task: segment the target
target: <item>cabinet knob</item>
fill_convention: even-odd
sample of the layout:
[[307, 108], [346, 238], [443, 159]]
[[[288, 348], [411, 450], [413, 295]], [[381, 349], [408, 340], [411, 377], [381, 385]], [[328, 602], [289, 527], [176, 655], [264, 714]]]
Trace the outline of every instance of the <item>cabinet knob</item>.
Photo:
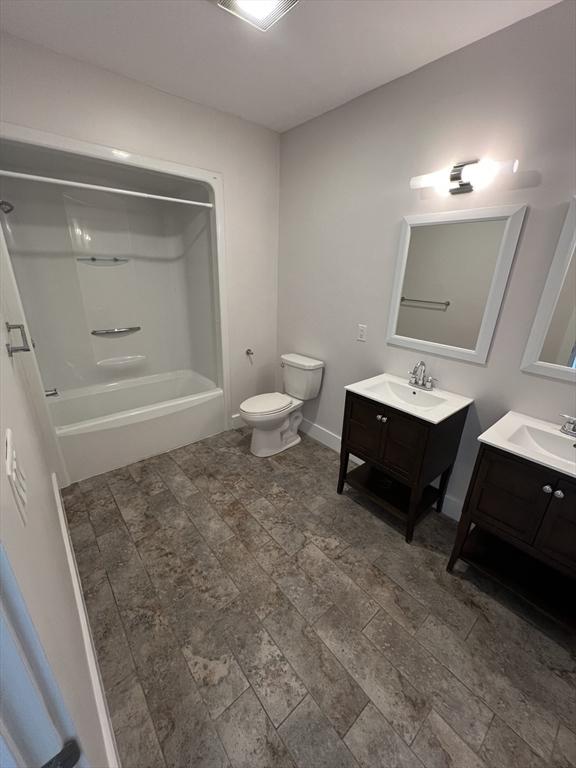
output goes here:
[[386, 416], [382, 416], [382, 422], [386, 422], [388, 421], [388, 417]]
[[382, 415], [378, 414], [376, 417], [377, 422], [382, 420]]
[[542, 487], [542, 491], [547, 494], [551, 494], [553, 490], [551, 486], [547, 484]]
[[562, 490], [556, 490], [554, 493], [554, 497], [559, 499], [563, 499], [564, 498], [564, 494]]

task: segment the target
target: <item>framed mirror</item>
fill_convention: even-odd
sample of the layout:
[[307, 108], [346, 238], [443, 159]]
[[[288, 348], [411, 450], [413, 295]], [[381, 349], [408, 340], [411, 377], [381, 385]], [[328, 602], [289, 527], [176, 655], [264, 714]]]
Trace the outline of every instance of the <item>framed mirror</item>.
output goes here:
[[408, 216], [404, 218], [389, 318], [388, 343], [399, 346], [482, 364], [486, 361], [527, 206], [508, 205], [497, 207]]
[[529, 337], [522, 362], [522, 370], [542, 375], [576, 382], [576, 197], [574, 197], [569, 207]]

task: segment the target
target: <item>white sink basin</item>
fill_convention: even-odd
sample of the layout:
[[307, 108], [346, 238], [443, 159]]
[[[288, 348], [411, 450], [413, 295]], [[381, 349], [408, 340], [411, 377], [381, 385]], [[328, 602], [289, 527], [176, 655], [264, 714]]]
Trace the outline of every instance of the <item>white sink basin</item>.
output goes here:
[[478, 438], [482, 442], [504, 450], [560, 472], [576, 477], [576, 438], [560, 433], [560, 425], [540, 420], [515, 412], [509, 412]]
[[472, 403], [472, 399], [438, 389], [431, 391], [424, 390], [410, 386], [406, 380], [387, 373], [346, 386], [347, 390], [413, 415], [433, 423], [438, 423]]

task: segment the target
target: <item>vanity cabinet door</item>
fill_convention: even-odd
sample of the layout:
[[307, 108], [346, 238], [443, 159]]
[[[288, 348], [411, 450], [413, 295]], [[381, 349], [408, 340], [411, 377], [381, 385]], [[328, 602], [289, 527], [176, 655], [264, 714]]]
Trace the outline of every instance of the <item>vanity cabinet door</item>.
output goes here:
[[484, 523], [512, 537], [527, 543], [533, 542], [546, 509], [551, 499], [551, 493], [544, 490], [553, 487], [557, 478], [555, 473], [533, 464], [504, 455], [484, 447], [481, 461], [470, 500], [472, 519], [480, 524]]
[[345, 439], [348, 449], [353, 452], [355, 448], [362, 458], [370, 458], [375, 459], [379, 456], [382, 438], [382, 418], [385, 414], [385, 407], [375, 402], [348, 394], [345, 423]]
[[550, 502], [544, 520], [536, 538], [534, 546], [561, 565], [576, 574], [576, 484], [567, 479], [560, 479], [556, 485], [554, 493], [550, 495]]
[[408, 479], [416, 475], [419, 470], [423, 453], [425, 446], [428, 429], [424, 424], [404, 416], [397, 411], [389, 409], [386, 412], [386, 420], [384, 424], [382, 445], [379, 459], [383, 465], [398, 474]]

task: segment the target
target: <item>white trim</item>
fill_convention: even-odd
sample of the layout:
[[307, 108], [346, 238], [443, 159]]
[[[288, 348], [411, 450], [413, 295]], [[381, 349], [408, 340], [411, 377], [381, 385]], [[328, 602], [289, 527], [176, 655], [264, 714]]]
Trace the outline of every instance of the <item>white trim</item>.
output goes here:
[[99, 723], [107, 759], [107, 768], [121, 768], [121, 764], [114, 735], [94, 646], [76, 562], [71, 543], [56, 475], [52, 472], [52, 485], [58, 511], [59, 522], [62, 536], [76, 604], [76, 608], [80, 624], [84, 648], [86, 656]]
[[227, 296], [226, 278], [225, 219], [224, 185], [222, 174], [218, 172], [127, 152], [120, 158], [117, 153], [124, 151], [120, 148], [115, 148], [74, 139], [60, 135], [29, 128], [21, 125], [0, 121], [0, 135], [5, 139], [105, 160], [121, 166], [132, 166], [206, 182], [212, 188], [214, 199], [214, 206], [210, 214], [213, 218], [218, 274], [218, 291], [221, 367], [225, 417], [224, 429], [230, 426], [231, 391], [230, 379], [228, 305]]
[[[481, 364], [486, 362], [515, 253], [526, 209], [526, 205], [507, 205], [494, 207], [404, 216], [389, 314], [387, 343], [393, 345]], [[402, 336], [395, 333], [409, 248], [411, 227], [446, 223], [483, 220], [485, 219], [507, 219], [506, 223], [475, 348], [468, 349]]]
[[340, 452], [341, 441], [341, 437], [327, 429], [309, 420], [304, 418], [300, 427], [301, 431], [327, 447], [337, 452]]
[[576, 369], [539, 360], [542, 349], [556, 306], [565, 279], [572, 261], [576, 253], [576, 195], [571, 200], [541, 297], [526, 346], [521, 365], [521, 370], [527, 372], [564, 380], [576, 383]]
[[463, 505], [463, 500], [448, 494], [446, 494], [444, 500], [443, 506], [441, 514], [455, 521], [459, 521], [461, 516]]

